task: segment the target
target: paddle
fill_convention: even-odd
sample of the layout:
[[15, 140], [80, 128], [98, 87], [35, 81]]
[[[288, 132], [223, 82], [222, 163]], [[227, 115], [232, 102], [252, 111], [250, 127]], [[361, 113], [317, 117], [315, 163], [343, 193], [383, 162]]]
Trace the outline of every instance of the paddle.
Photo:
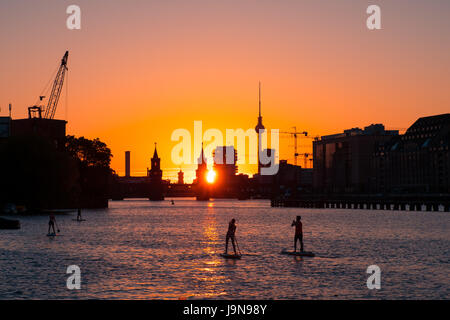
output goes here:
[[234, 239], [236, 243], [236, 245], [238, 249], [239, 255], [243, 256], [242, 255], [242, 254], [239, 247], [236, 236], [235, 235], [235, 239]]

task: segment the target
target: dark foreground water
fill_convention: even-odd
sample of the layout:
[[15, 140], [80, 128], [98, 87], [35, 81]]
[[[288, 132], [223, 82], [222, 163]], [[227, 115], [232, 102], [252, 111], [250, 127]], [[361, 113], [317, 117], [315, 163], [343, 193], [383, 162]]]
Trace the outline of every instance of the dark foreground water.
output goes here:
[[[233, 299], [450, 299], [449, 261], [450, 233], [450, 214], [443, 212], [411, 212], [328, 209], [271, 208], [268, 201], [246, 201], [218, 200], [207, 202], [175, 199], [175, 206], [167, 202], [132, 201], [110, 202], [110, 208], [103, 210], [87, 210], [83, 212], [86, 222], [73, 222], [76, 214], [56, 216], [62, 235], [53, 239], [46, 236], [48, 217], [21, 217], [22, 230], [0, 230], [0, 299], [118, 299], [202, 299], [206, 298]], [[302, 215], [304, 226], [305, 250], [316, 252], [317, 257], [301, 259], [280, 254], [281, 249], [292, 247], [293, 229], [289, 226], [297, 214]], [[240, 261], [227, 261], [218, 256], [224, 249], [224, 239], [229, 219], [237, 218], [237, 240], [244, 255]], [[81, 290], [67, 290], [66, 285], [68, 265], [78, 265], [81, 270]], [[376, 264], [381, 268], [381, 290], [369, 290], [366, 285], [368, 266]]]

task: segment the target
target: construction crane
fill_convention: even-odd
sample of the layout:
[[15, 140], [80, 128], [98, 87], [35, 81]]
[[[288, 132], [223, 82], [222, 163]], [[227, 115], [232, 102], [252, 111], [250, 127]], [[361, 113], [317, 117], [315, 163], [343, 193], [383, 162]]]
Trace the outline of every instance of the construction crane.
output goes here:
[[[68, 70], [67, 65], [68, 56], [69, 52], [66, 51], [61, 61], [61, 63], [53, 83], [52, 89], [48, 101], [47, 105], [44, 111], [42, 106], [33, 106], [28, 108], [30, 118], [34, 117], [50, 119], [54, 118], [56, 110], [60, 96], [64, 82], [65, 76], [66, 71]], [[45, 98], [46, 97], [42, 95], [38, 97], [41, 102]]]
[[297, 129], [294, 125], [294, 127], [292, 127], [293, 131], [285, 132], [279, 132], [283, 134], [288, 134], [292, 136], [294, 139], [294, 162], [296, 166], [297, 164], [297, 159], [300, 154], [298, 152], [298, 148], [297, 139], [299, 134], [303, 134], [306, 138], [308, 136], [308, 132], [305, 131], [301, 132], [297, 131]]
[[302, 154], [298, 154], [304, 157], [304, 167], [302, 168], [306, 169], [307, 167], [307, 161], [309, 157], [311, 154], [309, 153], [300, 153]]

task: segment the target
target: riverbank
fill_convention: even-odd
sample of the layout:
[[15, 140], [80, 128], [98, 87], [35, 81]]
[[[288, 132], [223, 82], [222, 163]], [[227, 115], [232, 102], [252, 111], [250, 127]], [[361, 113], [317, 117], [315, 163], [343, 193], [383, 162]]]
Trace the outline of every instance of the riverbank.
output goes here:
[[374, 195], [356, 194], [352, 195], [344, 194], [341, 195], [337, 194], [324, 195], [320, 194], [311, 194], [295, 197], [297, 198], [276, 198], [271, 200], [271, 207], [287, 207], [310, 208], [323, 208], [369, 210], [385, 210], [408, 211], [429, 211], [450, 212], [450, 195], [446, 194], [434, 195], [417, 195], [413, 194], [409, 195]]

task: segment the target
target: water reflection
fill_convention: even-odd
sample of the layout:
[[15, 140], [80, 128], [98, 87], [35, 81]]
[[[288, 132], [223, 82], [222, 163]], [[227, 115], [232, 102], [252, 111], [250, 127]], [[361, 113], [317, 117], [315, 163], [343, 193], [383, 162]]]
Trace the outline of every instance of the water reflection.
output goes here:
[[237, 260], [235, 259], [225, 259], [225, 264], [228, 266], [235, 266], [237, 262]]
[[216, 217], [214, 211], [214, 207], [209, 205], [211, 203], [208, 203], [208, 207], [206, 213], [202, 222], [203, 226], [203, 234], [206, 241], [204, 241], [205, 245], [203, 249], [204, 253], [212, 255], [215, 254], [215, 247], [219, 239], [219, 235], [217, 229], [217, 224]]
[[215, 210], [213, 202], [208, 202], [208, 205], [206, 209], [206, 213], [203, 217], [202, 223], [203, 231], [203, 240], [202, 242], [203, 246], [202, 251], [208, 256], [201, 267], [198, 268], [198, 273], [196, 281], [198, 281], [201, 287], [200, 290], [203, 293], [196, 296], [205, 298], [225, 294], [224, 292], [217, 292], [221, 290], [216, 285], [223, 283], [224, 277], [219, 275], [219, 271], [218, 268], [221, 263], [216, 248], [219, 242], [219, 235], [218, 230]]
[[[375, 211], [284, 208], [270, 208], [270, 202], [256, 201], [218, 200], [203, 202], [193, 200], [176, 200], [175, 206], [144, 201], [127, 201], [111, 202], [109, 210], [86, 210], [85, 214], [90, 224], [77, 224], [70, 215], [57, 219], [65, 236], [52, 238], [46, 236], [48, 225], [47, 217], [22, 217], [23, 229], [16, 231], [1, 231], [0, 236], [0, 298], [65, 299], [106, 299], [111, 298], [134, 299], [176, 299], [209, 298], [276, 299], [335, 298], [337, 292], [340, 299], [361, 299], [370, 298], [393, 299], [448, 299], [448, 256], [450, 220], [447, 213], [439, 213]], [[291, 244], [292, 229], [285, 222], [299, 214], [305, 219], [306, 245], [318, 255], [314, 258], [306, 257], [287, 257], [278, 253], [279, 249]], [[239, 244], [246, 253], [241, 260], [227, 260], [218, 255], [223, 252], [227, 223], [232, 216], [238, 218]], [[375, 262], [390, 276], [389, 288], [371, 296], [365, 284], [367, 266]], [[82, 271], [82, 290], [75, 292], [66, 289], [63, 266], [78, 264]], [[419, 246], [428, 250], [416, 251]]]

